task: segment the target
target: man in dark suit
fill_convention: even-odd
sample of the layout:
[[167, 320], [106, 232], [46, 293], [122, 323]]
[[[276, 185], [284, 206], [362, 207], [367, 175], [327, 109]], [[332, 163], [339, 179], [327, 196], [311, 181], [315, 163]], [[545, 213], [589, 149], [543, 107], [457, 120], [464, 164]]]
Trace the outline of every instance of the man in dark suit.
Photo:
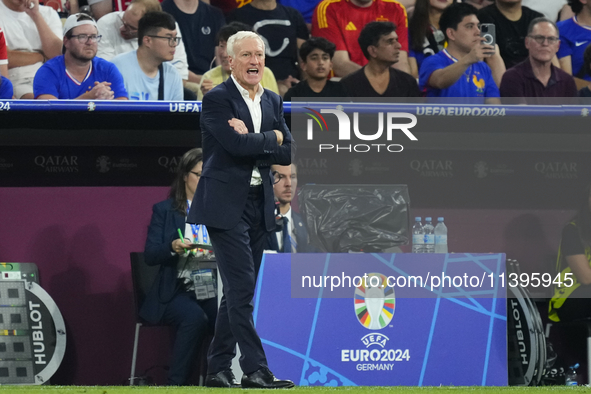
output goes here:
[[300, 215], [295, 212], [291, 209], [291, 203], [294, 195], [297, 189], [297, 168], [295, 164], [291, 164], [290, 166], [274, 165], [271, 168], [274, 178], [274, 192], [276, 200], [279, 202], [279, 212], [282, 217], [281, 219], [282, 227], [279, 231], [268, 234], [265, 250], [273, 250], [282, 253], [310, 253], [315, 251], [310, 245], [307, 231]]
[[232, 73], [231, 77], [204, 96], [200, 120], [204, 158], [202, 174], [187, 221], [206, 225], [213, 245], [224, 290], [216, 322], [215, 335], [208, 354], [208, 373], [205, 384], [211, 387], [234, 387], [239, 386], [230, 368], [237, 342], [241, 352], [240, 364], [243, 371], [242, 386], [246, 388], [282, 388], [293, 387], [293, 382], [278, 379], [270, 372], [262, 345], [254, 326], [252, 301], [266, 237], [275, 227], [273, 189], [273, 180], [270, 168], [272, 164], [290, 165], [292, 138], [284, 120], [281, 97], [260, 86], [265, 63], [264, 42], [254, 32], [240, 32], [228, 38], [227, 49]]

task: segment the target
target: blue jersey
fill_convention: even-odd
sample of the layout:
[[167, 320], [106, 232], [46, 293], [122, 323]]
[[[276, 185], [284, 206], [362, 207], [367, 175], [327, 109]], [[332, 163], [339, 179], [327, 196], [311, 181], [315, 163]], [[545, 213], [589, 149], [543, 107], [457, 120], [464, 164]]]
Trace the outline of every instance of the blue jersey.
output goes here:
[[37, 72], [35, 76], [33, 86], [35, 98], [45, 94], [53, 95], [59, 99], [74, 99], [91, 90], [95, 86], [94, 82], [110, 82], [112, 90], [115, 98], [123, 97], [127, 98], [127, 94], [122, 75], [114, 64], [98, 57], [93, 58], [87, 74], [83, 81], [78, 81], [69, 74], [65, 66], [64, 56], [61, 55], [46, 62]]
[[[137, 50], [120, 54], [113, 58], [112, 61], [122, 73], [126, 89], [128, 91], [130, 100], [158, 100], [158, 92], [160, 80], [160, 72], [153, 78], [148, 77], [140, 67], [137, 56]], [[183, 101], [183, 86], [181, 76], [175, 68], [169, 61], [162, 64], [163, 72], [163, 100], [170, 101]]]
[[12, 99], [13, 97], [13, 86], [10, 80], [4, 77], [5, 76], [0, 76], [0, 99]]
[[583, 64], [584, 51], [591, 42], [591, 27], [579, 24], [576, 17], [557, 23], [560, 33], [560, 47], [556, 56], [560, 59], [567, 56], [571, 56], [572, 76], [583, 78], [586, 80], [591, 80], [590, 70], [583, 71], [584, 75], [580, 75]]
[[316, 7], [320, 2], [320, 0], [278, 0], [277, 2], [285, 6], [294, 8], [299, 11], [302, 15], [306, 23], [311, 24], [312, 22], [312, 15]]
[[479, 62], [471, 65], [459, 79], [451, 86], [445, 89], [436, 89], [427, 85], [430, 77], [434, 71], [445, 68], [458, 61], [444, 49], [444, 50], [425, 59], [420, 70], [419, 79], [419, 86], [422, 91], [426, 91], [427, 97], [500, 97], [499, 90], [493, 79], [491, 70], [485, 62]]

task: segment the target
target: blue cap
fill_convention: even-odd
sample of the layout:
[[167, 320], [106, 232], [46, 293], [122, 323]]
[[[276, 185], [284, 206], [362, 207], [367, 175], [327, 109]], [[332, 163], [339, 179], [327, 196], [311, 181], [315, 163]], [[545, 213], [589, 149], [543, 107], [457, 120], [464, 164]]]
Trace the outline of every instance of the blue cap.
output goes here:
[[438, 217], [438, 221], [443, 222], [444, 221], [444, 217]]
[[417, 221], [421, 221], [421, 217], [415, 217], [416, 222]]
[[432, 219], [433, 218], [429, 217], [424, 218], [427, 220], [425, 221], [432, 221]]

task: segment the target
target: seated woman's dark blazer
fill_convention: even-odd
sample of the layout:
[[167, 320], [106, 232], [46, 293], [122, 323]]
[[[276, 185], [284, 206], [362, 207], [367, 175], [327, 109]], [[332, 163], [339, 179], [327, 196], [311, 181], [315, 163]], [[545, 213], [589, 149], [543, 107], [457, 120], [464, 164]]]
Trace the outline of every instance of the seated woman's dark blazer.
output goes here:
[[179, 290], [177, 277], [178, 275], [177, 266], [179, 258], [179, 254], [172, 254], [171, 244], [173, 240], [179, 238], [178, 229], [184, 232], [185, 226], [185, 216], [178, 211], [173, 209], [173, 200], [169, 199], [153, 205], [153, 212], [148, 232], [144, 253], [145, 262], [149, 265], [160, 265], [160, 270], [140, 309], [140, 317], [150, 323], [156, 324], [161, 320], [167, 304]]

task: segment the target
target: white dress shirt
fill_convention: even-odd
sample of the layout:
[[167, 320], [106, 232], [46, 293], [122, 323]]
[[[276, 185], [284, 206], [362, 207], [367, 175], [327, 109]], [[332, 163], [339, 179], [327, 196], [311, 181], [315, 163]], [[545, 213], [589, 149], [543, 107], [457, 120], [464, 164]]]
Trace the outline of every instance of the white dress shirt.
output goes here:
[[[241, 95], [249, 110], [253, 123], [255, 133], [260, 133], [262, 120], [261, 97], [264, 92], [264, 87], [259, 83], [254, 99], [250, 98], [248, 90], [241, 86], [232, 74], [231, 77]], [[262, 178], [259, 170], [255, 165], [253, 168], [250, 185], [253, 186], [257, 186], [262, 184]]]

